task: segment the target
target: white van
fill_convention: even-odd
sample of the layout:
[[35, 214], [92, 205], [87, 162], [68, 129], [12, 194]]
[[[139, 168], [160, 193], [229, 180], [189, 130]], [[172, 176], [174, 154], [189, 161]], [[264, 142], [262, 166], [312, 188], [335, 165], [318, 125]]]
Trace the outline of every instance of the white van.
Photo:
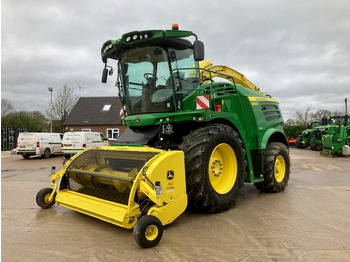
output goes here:
[[59, 133], [31, 133], [27, 132], [25, 133], [20, 133], [17, 140], [16, 150], [17, 154], [21, 154], [23, 158], [27, 159], [31, 156], [37, 155], [41, 155], [46, 158], [47, 158], [54, 154], [62, 154], [61, 145], [63, 134]]
[[96, 132], [65, 132], [62, 141], [62, 151], [66, 158], [68, 158], [78, 152], [87, 148], [104, 146], [109, 145], [108, 140], [109, 139], [106, 139], [102, 133]]

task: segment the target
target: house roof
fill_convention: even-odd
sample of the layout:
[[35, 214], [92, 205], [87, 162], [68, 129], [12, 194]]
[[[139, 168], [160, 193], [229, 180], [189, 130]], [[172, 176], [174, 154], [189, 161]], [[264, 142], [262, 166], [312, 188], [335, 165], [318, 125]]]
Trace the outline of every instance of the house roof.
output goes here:
[[63, 123], [64, 126], [80, 125], [82, 126], [105, 125], [121, 125], [121, 120], [119, 114], [121, 103], [118, 97], [80, 97], [76, 104], [70, 113], [67, 118]]

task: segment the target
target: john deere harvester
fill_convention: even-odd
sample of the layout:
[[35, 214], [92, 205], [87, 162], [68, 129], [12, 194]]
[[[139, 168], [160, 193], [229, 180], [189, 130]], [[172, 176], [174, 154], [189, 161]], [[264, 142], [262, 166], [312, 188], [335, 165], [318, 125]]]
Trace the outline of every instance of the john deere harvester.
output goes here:
[[104, 43], [101, 53], [104, 66], [102, 82], [106, 82], [108, 76], [113, 75], [113, 69], [117, 71], [116, 84], [122, 104], [123, 121], [129, 128], [117, 139], [114, 146], [91, 149], [81, 152], [68, 161], [62, 170], [50, 176], [54, 189], [44, 189], [37, 195], [37, 203], [44, 208], [49, 207], [55, 203], [98, 218], [125, 228], [133, 228], [136, 241], [143, 247], [155, 246], [161, 238], [163, 225], [169, 224], [184, 211], [186, 207], [203, 212], [221, 212], [234, 206], [244, 182], [254, 183], [260, 191], [276, 193], [284, 190], [288, 183], [290, 172], [290, 160], [287, 140], [283, 132], [283, 121], [278, 102], [263, 92], [240, 73], [226, 66], [213, 66], [210, 61], [204, 61], [204, 45], [193, 32], [179, 30], [175, 25], [172, 30], [158, 30], [136, 31], [124, 34], [119, 40], [110, 40]]

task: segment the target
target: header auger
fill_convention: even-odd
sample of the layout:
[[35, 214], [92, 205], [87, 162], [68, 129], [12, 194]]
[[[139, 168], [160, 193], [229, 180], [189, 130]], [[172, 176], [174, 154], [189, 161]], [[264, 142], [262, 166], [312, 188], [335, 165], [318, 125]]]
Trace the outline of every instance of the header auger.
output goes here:
[[[54, 191], [42, 193], [39, 198], [39, 203], [56, 201], [60, 205], [85, 213], [126, 228], [134, 228], [134, 236], [141, 246], [148, 247], [156, 245], [161, 237], [162, 226], [170, 223], [185, 210], [186, 206], [191, 209], [203, 212], [221, 212], [234, 206], [244, 182], [254, 183], [259, 190], [269, 192], [281, 192], [287, 187], [290, 173], [290, 160], [287, 140], [283, 132], [283, 118], [277, 101], [264, 93], [241, 74], [224, 66], [216, 67], [204, 61], [204, 45], [193, 32], [179, 30], [176, 26], [171, 30], [157, 30], [135, 31], [124, 34], [119, 40], [108, 40], [101, 48], [102, 61], [105, 65], [101, 82], [107, 82], [107, 78], [117, 71], [116, 84], [124, 113], [123, 121], [129, 128], [116, 140], [114, 146], [84, 151], [73, 157], [61, 171], [51, 177], [54, 186]], [[120, 203], [119, 195], [126, 195], [127, 201]], [[217, 76], [230, 81], [215, 82]]]

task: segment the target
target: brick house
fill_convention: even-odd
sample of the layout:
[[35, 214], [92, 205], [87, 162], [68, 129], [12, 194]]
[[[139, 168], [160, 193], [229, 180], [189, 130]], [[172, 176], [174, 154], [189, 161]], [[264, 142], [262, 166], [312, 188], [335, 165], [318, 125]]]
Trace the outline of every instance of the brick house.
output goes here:
[[123, 133], [127, 126], [122, 125], [119, 113], [121, 104], [118, 97], [80, 97], [76, 104], [62, 125], [63, 125], [65, 132], [79, 131], [92, 132], [100, 132], [104, 134], [111, 144], [118, 136], [119, 136]]

